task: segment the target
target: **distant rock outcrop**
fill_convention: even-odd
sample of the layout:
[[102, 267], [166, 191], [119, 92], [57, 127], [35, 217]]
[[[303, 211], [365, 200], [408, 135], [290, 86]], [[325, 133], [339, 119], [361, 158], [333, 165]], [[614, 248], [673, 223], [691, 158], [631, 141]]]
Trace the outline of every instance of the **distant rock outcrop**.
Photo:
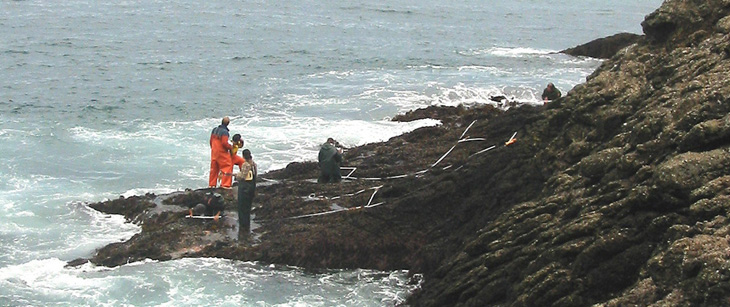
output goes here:
[[584, 56], [602, 59], [607, 59], [612, 57], [620, 50], [628, 46], [637, 42], [642, 36], [640, 35], [629, 33], [620, 33], [611, 36], [594, 40], [588, 43], [560, 51], [563, 53], [575, 56]]

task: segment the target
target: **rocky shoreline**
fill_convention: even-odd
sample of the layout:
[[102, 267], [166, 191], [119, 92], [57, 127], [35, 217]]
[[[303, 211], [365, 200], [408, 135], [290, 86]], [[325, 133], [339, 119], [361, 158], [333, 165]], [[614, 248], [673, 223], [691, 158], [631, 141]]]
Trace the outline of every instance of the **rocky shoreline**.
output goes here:
[[[145, 195], [91, 204], [92, 208], [106, 213], [123, 214], [128, 221], [141, 225], [142, 231], [127, 241], [108, 244], [89, 259], [74, 260], [70, 266], [88, 261], [108, 267], [145, 259], [169, 260], [185, 257], [217, 257], [294, 265], [310, 269], [335, 268], [407, 269], [424, 275], [423, 285], [406, 303], [415, 306], [620, 306], [633, 305], [690, 306], [727, 306], [730, 296], [730, 124], [730, 1], [668, 0], [642, 23], [645, 35], [604, 62], [592, 75], [561, 99], [546, 106], [521, 106], [504, 111], [487, 105], [479, 107], [432, 107], [400, 115], [396, 120], [439, 118], [443, 125], [423, 128], [382, 142], [349, 149], [345, 155], [346, 165], [356, 167], [356, 179], [329, 185], [316, 184], [316, 163], [291, 163], [285, 169], [261, 175], [253, 212], [255, 217], [252, 237], [241, 243], [235, 239], [235, 191], [190, 190], [163, 196]], [[185, 218], [191, 206], [206, 201], [212, 191], [221, 194], [225, 211], [220, 221]], [[504, 146], [516, 131], [517, 143]], [[479, 153], [493, 144], [495, 149]]]
[[[213, 257], [294, 265], [312, 269], [339, 268], [365, 268], [388, 270], [434, 267], [443, 259], [445, 250], [425, 258], [423, 248], [432, 240], [428, 233], [435, 227], [444, 227], [435, 221], [448, 214], [448, 207], [435, 211], [431, 209], [420, 214], [412, 214], [428, 208], [419, 204], [437, 194], [446, 197], [455, 189], [449, 181], [440, 179], [454, 177], [454, 169], [467, 163], [470, 155], [496, 144], [494, 152], [504, 150], [504, 143], [532, 116], [538, 115], [540, 108], [530, 107], [532, 115], [521, 114], [521, 121], [504, 119], [505, 112], [488, 105], [477, 107], [433, 107], [417, 110], [398, 116], [393, 120], [408, 121], [432, 117], [443, 121], [441, 126], [422, 128], [386, 141], [348, 149], [344, 155], [346, 165], [357, 168], [350, 178], [339, 184], [316, 184], [318, 170], [316, 162], [293, 162], [283, 169], [260, 175], [253, 210], [253, 231], [248, 241], [237, 242], [236, 190], [208, 189], [187, 190], [166, 195], [148, 194], [90, 204], [91, 208], [106, 213], [124, 215], [127, 221], [141, 225], [142, 231], [125, 242], [112, 243], [100, 249], [90, 259], [77, 259], [70, 263], [75, 265], [89, 261], [97, 265], [116, 266], [145, 259], [166, 260], [188, 257]], [[224, 208], [220, 220], [189, 218], [190, 210], [218, 195]], [[471, 136], [479, 136], [482, 140], [458, 143], [459, 139], [467, 140]], [[490, 128], [489, 121], [501, 122], [502, 128]], [[453, 151], [444, 156], [452, 146], [458, 145]], [[205, 212], [210, 217], [217, 212]], [[442, 157], [437, 166], [431, 166]]]

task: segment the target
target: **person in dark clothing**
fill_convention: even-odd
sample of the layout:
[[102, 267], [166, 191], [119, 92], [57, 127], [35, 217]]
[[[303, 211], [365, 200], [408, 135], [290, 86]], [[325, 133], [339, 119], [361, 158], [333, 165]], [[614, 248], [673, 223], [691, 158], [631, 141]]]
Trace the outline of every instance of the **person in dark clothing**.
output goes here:
[[236, 175], [236, 179], [238, 182], [238, 197], [237, 201], [238, 205], [238, 210], [239, 232], [238, 234], [239, 240], [246, 238], [250, 232], [250, 214], [253, 200], [255, 195], [257, 171], [257, 165], [253, 160], [250, 150], [244, 149], [242, 152], [244, 162], [241, 167], [241, 171]]
[[342, 151], [335, 146], [336, 142], [333, 138], [328, 138], [327, 142], [321, 145], [318, 156], [318, 161], [320, 169], [320, 175], [318, 179], [318, 183], [336, 183], [341, 181], [340, 165], [342, 161]]
[[549, 101], [552, 101], [561, 97], [562, 95], [560, 91], [555, 87], [553, 83], [548, 83], [547, 87], [544, 90], [542, 94], [542, 98], [545, 104]]

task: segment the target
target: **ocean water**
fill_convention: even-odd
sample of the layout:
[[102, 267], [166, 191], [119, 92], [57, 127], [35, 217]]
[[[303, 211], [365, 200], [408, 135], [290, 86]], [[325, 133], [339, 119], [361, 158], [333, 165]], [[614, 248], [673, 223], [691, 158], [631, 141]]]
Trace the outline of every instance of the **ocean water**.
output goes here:
[[349, 147], [383, 140], [423, 126], [439, 124], [431, 119], [399, 124], [388, 121], [393, 115], [429, 105], [486, 104], [491, 96], [502, 95], [536, 105], [544, 84], [552, 81], [565, 94], [601, 64], [599, 60], [567, 56], [554, 52], [619, 32], [641, 33], [640, 21], [662, 3], [658, 0], [635, 1], [551, 0], [481, 1], [356, 1], [168, 0], [92, 1], [0, 0], [0, 306], [391, 306], [402, 302], [416, 286], [408, 283], [407, 271], [382, 272], [367, 270], [332, 271], [313, 275], [298, 268], [216, 259], [187, 259], [164, 262], [148, 261], [111, 268], [87, 266], [64, 268], [66, 261], [92, 255], [96, 248], [131, 237], [140, 229], [117, 216], [101, 214], [86, 207], [86, 203], [150, 192], [157, 194], [206, 186], [209, 162], [208, 136], [223, 116], [231, 116], [231, 133], [241, 133], [263, 172], [283, 167], [291, 161], [315, 160], [317, 145], [332, 137]]

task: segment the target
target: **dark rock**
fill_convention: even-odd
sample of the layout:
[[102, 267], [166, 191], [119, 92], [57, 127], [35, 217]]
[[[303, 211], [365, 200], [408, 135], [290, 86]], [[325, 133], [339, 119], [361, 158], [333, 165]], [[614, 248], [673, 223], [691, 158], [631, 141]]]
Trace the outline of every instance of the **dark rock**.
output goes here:
[[64, 266], [67, 267], [75, 267], [80, 266], [84, 264], [89, 263], [89, 260], [87, 259], [81, 258], [77, 258], [77, 259], [70, 261]]
[[428, 118], [440, 120], [449, 123], [458, 118], [467, 111], [463, 105], [456, 107], [448, 107], [430, 106], [425, 108], [413, 110], [406, 113], [395, 116], [392, 121], [407, 122]]
[[607, 59], [612, 57], [620, 50], [637, 42], [641, 37], [641, 35], [630, 33], [620, 33], [611, 36], [594, 40], [588, 43], [560, 51], [563, 53], [575, 56], [584, 56], [603, 59]]
[[267, 178], [274, 179], [294, 179], [299, 180], [301, 179], [314, 177], [318, 176], [319, 168], [317, 161], [308, 161], [306, 162], [292, 162], [288, 164], [285, 168], [281, 170], [277, 170], [273, 171], [268, 174]]
[[204, 204], [200, 203], [193, 207], [193, 213], [196, 215], [204, 215], [207, 210], [207, 208]]
[[134, 218], [147, 211], [147, 210], [156, 206], [152, 201], [156, 196], [152, 194], [148, 194], [144, 196], [133, 196], [128, 198], [122, 197], [114, 200], [103, 202], [90, 204], [89, 207], [99, 211], [111, 214], [116, 214], [123, 215], [128, 222], [133, 220]]
[[679, 45], [696, 42], [707, 37], [710, 31], [714, 32], [716, 26], [721, 19], [726, 16], [729, 8], [727, 2], [723, 0], [684, 0], [682, 1], [672, 1], [663, 5], [653, 13], [649, 14], [641, 24], [644, 32], [649, 39], [657, 43], [666, 43]]

